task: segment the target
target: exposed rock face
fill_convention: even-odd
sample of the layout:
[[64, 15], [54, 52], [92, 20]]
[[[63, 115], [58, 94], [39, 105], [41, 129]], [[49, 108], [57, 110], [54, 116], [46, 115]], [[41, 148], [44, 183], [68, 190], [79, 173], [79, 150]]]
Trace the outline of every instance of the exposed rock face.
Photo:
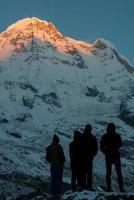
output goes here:
[[29, 113], [22, 113], [18, 115], [15, 120], [19, 122], [28, 122], [30, 118], [31, 119], [32, 119], [32, 115]]
[[134, 126], [134, 111], [133, 113], [134, 105], [133, 107], [134, 96], [130, 96], [132, 97], [129, 97], [122, 102], [121, 101], [120, 109], [120, 113], [119, 117], [123, 120], [128, 124], [132, 126]]
[[96, 88], [92, 88], [88, 87], [87, 86], [86, 93], [85, 92], [86, 96], [90, 96], [95, 97], [99, 94], [99, 92]]
[[[0, 194], [5, 191], [4, 187], [8, 189], [6, 194], [11, 191], [15, 195], [15, 183], [20, 189], [16, 190], [21, 192], [22, 196], [26, 193], [36, 192], [34, 187], [30, 185], [33, 179], [38, 177], [44, 184], [49, 180], [49, 166], [44, 157], [44, 150], [51, 140], [54, 133], [59, 135], [66, 155], [65, 172], [65, 181], [70, 175], [70, 162], [68, 154], [68, 146], [72, 139], [74, 130], [83, 130], [86, 123], [91, 123], [93, 127], [93, 131], [99, 140], [109, 122], [115, 122], [118, 131], [125, 142], [122, 150], [122, 162], [125, 185], [128, 191], [134, 191], [134, 175], [133, 170], [134, 166], [132, 158], [133, 146], [134, 102], [133, 104], [134, 88], [134, 69], [125, 58], [120, 55], [115, 47], [109, 42], [103, 39], [98, 39], [95, 43], [91, 44], [82, 41], [78, 41], [62, 35], [53, 24], [34, 18], [28, 18], [19, 21], [12, 25], [2, 33], [0, 33], [0, 92], [1, 90], [0, 102], [0, 176], [6, 178], [0, 182], [1, 189]], [[104, 159], [100, 152], [95, 159], [94, 168], [94, 173], [95, 185], [99, 185], [105, 182], [105, 174], [104, 170], [105, 166]], [[113, 188], [117, 191], [116, 184], [116, 177], [114, 174]], [[17, 173], [20, 181], [24, 188], [20, 187], [16, 177]], [[24, 183], [28, 182], [28, 179], [30, 183], [28, 187]], [[125, 141], [129, 141], [129, 144]]]
[[33, 103], [34, 105], [35, 99], [34, 98], [26, 97], [28, 96], [23, 96], [23, 98], [22, 98], [24, 106], [28, 107], [32, 109], [33, 107]]
[[60, 99], [59, 98], [55, 92], [49, 92], [51, 93], [41, 95], [37, 95], [35, 96], [41, 99], [41, 100], [48, 104], [53, 105], [60, 108], [62, 107], [60, 103]]

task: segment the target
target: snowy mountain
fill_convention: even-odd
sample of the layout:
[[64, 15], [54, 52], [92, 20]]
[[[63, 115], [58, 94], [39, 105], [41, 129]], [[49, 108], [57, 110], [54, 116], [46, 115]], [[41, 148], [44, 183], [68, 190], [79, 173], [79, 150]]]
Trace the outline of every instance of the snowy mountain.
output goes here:
[[[41, 183], [46, 183], [49, 178], [49, 167], [44, 158], [44, 151], [46, 147], [51, 141], [53, 133], [57, 133], [60, 137], [67, 158], [64, 177], [66, 182], [70, 174], [70, 170], [68, 152], [68, 145], [72, 139], [73, 135], [73, 130], [77, 129], [82, 130], [86, 123], [91, 123], [93, 127], [93, 132], [98, 138], [98, 143], [105, 130], [107, 123], [113, 121], [117, 126], [117, 130], [121, 135], [124, 142], [124, 146], [121, 150], [122, 156], [123, 171], [125, 182], [125, 186], [129, 192], [134, 189], [133, 157], [134, 139], [133, 133], [134, 111], [134, 106], [133, 102], [134, 96], [134, 69], [124, 56], [120, 55], [114, 45], [103, 39], [98, 39], [92, 44], [66, 37], [61, 34], [53, 24], [34, 17], [32, 18], [26, 18], [19, 21], [7, 28], [4, 32], [0, 33], [0, 92], [1, 96], [0, 101], [0, 164], [0, 184], [2, 189], [1, 191], [6, 195], [7, 188], [10, 188], [8, 192], [14, 195], [31, 191], [35, 189], [37, 180]], [[99, 185], [103, 184], [105, 177], [105, 173], [103, 169], [105, 165], [103, 155], [99, 152], [95, 160], [95, 177], [94, 184]], [[116, 189], [116, 177], [114, 174], [114, 186]], [[29, 188], [28, 180], [31, 180]], [[16, 183], [18, 188], [16, 190]]]

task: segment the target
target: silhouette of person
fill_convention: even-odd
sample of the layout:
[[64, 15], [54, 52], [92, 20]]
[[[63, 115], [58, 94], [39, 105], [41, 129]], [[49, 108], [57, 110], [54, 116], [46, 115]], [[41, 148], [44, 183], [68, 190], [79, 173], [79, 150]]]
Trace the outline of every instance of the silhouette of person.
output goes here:
[[70, 143], [69, 148], [70, 162], [72, 174], [71, 181], [72, 190], [75, 190], [77, 187], [77, 185], [80, 186], [80, 178], [82, 166], [81, 158], [82, 154], [81, 149], [81, 136], [82, 134], [78, 131], [74, 131], [74, 137], [72, 142]]
[[121, 163], [119, 149], [122, 145], [122, 141], [120, 135], [116, 133], [116, 128], [114, 123], [109, 123], [107, 127], [107, 133], [102, 136], [100, 144], [101, 151], [105, 154], [106, 166], [106, 177], [107, 191], [111, 191], [111, 179], [112, 165], [115, 165], [116, 172], [118, 177], [118, 182], [120, 191], [123, 192], [124, 192], [123, 185], [123, 179], [121, 169]]
[[93, 166], [93, 160], [97, 153], [98, 149], [98, 145], [96, 137], [91, 133], [92, 131], [92, 126], [89, 124], [88, 123], [85, 127], [85, 129], [83, 135], [82, 148], [83, 154], [83, 178], [82, 183], [83, 181], [83, 186], [90, 190], [93, 190], [92, 186], [92, 182]]
[[59, 143], [59, 137], [56, 135], [53, 136], [53, 140], [52, 142], [46, 149], [46, 157], [47, 161], [51, 164], [50, 168], [51, 174], [51, 190], [53, 194], [57, 194], [60, 193], [60, 189], [62, 181], [63, 173], [63, 167], [65, 160], [65, 158], [62, 146]]

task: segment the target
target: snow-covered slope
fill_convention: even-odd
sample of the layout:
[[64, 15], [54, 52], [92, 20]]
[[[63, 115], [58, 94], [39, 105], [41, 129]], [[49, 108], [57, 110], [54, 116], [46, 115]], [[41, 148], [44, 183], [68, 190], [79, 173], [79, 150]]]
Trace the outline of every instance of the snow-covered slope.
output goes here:
[[[35, 18], [27, 18], [19, 21], [7, 28], [4, 32], [0, 33], [0, 92], [1, 96], [0, 101], [0, 146], [1, 158], [0, 173], [6, 180], [9, 175], [11, 176], [10, 180], [15, 182], [14, 173], [20, 173], [29, 177], [34, 176], [44, 177], [45, 180], [48, 175], [48, 165], [44, 159], [43, 151], [50, 142], [54, 132], [60, 136], [67, 157], [65, 173], [65, 177], [68, 177], [70, 173], [69, 167], [68, 146], [73, 136], [73, 130], [77, 129], [82, 130], [86, 123], [92, 123], [94, 134], [98, 136], [98, 141], [105, 130], [107, 123], [113, 121], [117, 126], [118, 131], [121, 135], [124, 141], [124, 146], [122, 150], [123, 170], [125, 177], [125, 184], [129, 191], [134, 189], [132, 183], [134, 178], [133, 169], [133, 133], [134, 106], [133, 102], [134, 86], [134, 69], [126, 59], [118, 53], [117, 49], [110, 42], [100, 38], [91, 44], [82, 41], [78, 41], [62, 35], [53, 24], [42, 20]], [[104, 167], [104, 157], [100, 152], [95, 159], [95, 184], [100, 184], [100, 179], [103, 185], [105, 175], [104, 170], [100, 170]]]

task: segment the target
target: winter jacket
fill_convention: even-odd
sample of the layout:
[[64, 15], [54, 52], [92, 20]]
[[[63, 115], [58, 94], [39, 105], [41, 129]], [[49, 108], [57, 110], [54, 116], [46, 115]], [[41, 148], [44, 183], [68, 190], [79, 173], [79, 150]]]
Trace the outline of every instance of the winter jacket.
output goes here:
[[111, 158], [115, 158], [120, 156], [119, 153], [119, 147], [120, 149], [122, 145], [122, 141], [120, 135], [116, 133], [106, 133], [108, 134], [104, 134], [101, 139], [100, 146], [101, 150], [105, 155], [107, 157]]
[[71, 163], [70, 163], [72, 167], [78, 166], [82, 164], [80, 163], [84, 160], [82, 160], [83, 158], [81, 146], [81, 143], [78, 141], [74, 141], [74, 140], [70, 143], [69, 147], [69, 151], [70, 159]]
[[95, 157], [98, 151], [98, 145], [96, 137], [90, 133], [91, 134], [85, 133], [83, 135], [83, 148], [85, 156], [88, 158], [88, 157], [93, 159], [94, 155]]
[[47, 147], [46, 150], [46, 157], [47, 161], [51, 163], [53, 165], [63, 165], [65, 161], [65, 158], [63, 150], [61, 145], [57, 144], [59, 143], [52, 142], [52, 144]]

